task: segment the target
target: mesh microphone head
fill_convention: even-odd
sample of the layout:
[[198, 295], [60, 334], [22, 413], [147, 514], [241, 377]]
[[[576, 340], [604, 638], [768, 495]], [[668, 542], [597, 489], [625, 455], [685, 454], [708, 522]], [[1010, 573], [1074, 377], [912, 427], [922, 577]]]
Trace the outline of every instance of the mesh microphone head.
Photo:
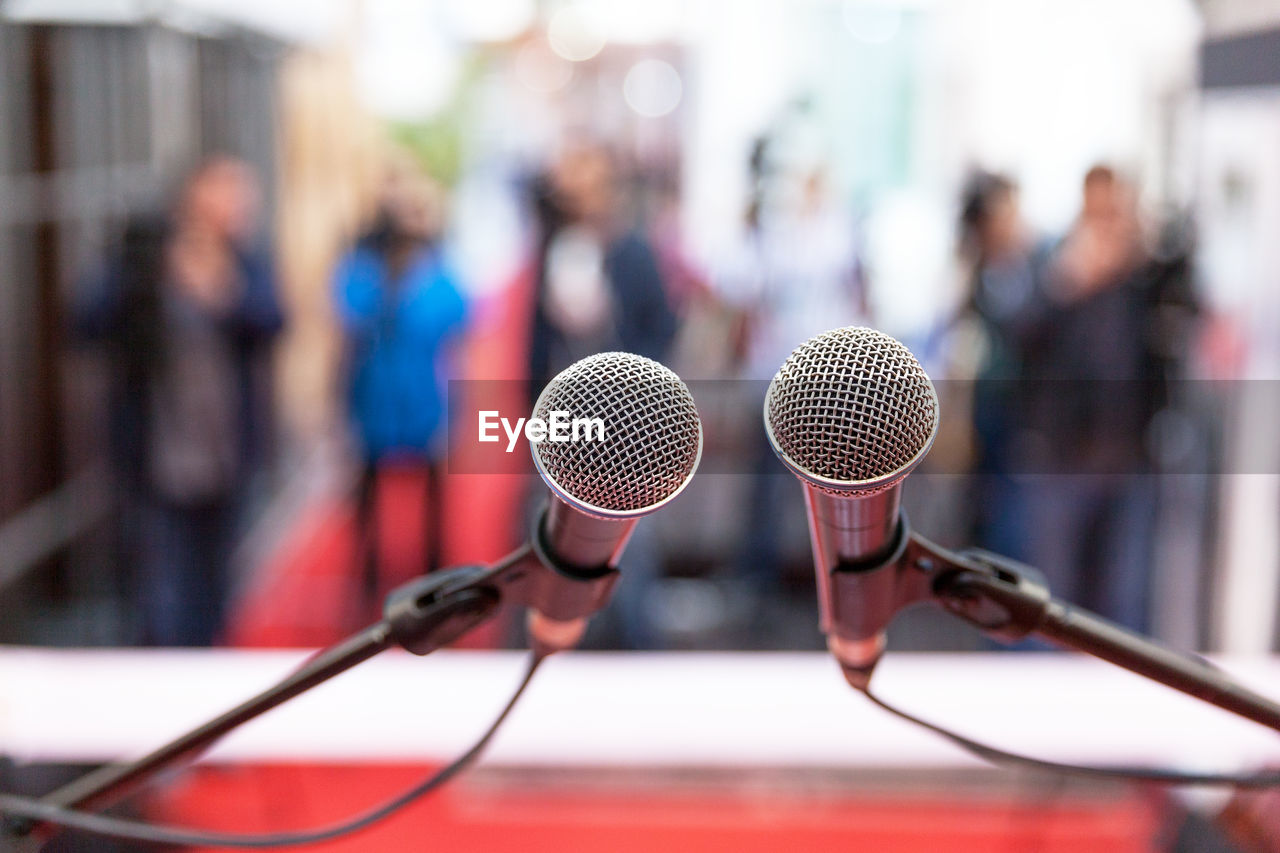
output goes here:
[[690, 481], [700, 459], [702, 444], [701, 422], [690, 391], [677, 375], [654, 360], [627, 353], [609, 352], [590, 356], [572, 364], [550, 381], [535, 403], [534, 416], [550, 422], [553, 412], [566, 412], [568, 419], [601, 419], [604, 427], [604, 440], [594, 440], [598, 433], [584, 430], [579, 440], [531, 442], [533, 458], [540, 474], [557, 496], [582, 512], [605, 518], [629, 518], [648, 514], [675, 496]]
[[939, 419], [937, 393], [920, 364], [906, 347], [887, 335], [866, 327], [847, 327], [818, 334], [794, 350], [772, 380], [766, 395], [764, 416], [769, 439], [782, 461], [804, 480], [830, 493], [877, 493], [898, 483], [927, 453], [936, 435]]

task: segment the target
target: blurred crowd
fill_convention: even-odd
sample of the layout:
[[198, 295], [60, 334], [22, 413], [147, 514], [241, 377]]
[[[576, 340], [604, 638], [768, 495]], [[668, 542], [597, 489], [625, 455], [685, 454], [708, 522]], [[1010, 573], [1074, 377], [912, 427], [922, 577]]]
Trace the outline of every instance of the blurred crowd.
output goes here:
[[[342, 340], [336, 395], [351, 453], [348, 497], [356, 539], [344, 596], [357, 620], [376, 614], [387, 588], [377, 483], [389, 470], [422, 483], [421, 511], [411, 520], [424, 544], [419, 572], [443, 566], [451, 378], [475, 378], [468, 366], [491, 344], [474, 333], [486, 300], [518, 303], [517, 365], [530, 403], [550, 376], [587, 354], [619, 348], [663, 361], [687, 376], [734, 380], [730, 418], [707, 417], [710, 448], [733, 459], [730, 545], [700, 561], [663, 544], [665, 527], [641, 525], [624, 558], [624, 582], [598, 645], [649, 648], [669, 645], [672, 613], [662, 611], [667, 578], [690, 575], [718, 593], [703, 604], [706, 624], [737, 618], [737, 631], [708, 641], [763, 647], [811, 644], [809, 608], [779, 609], [778, 602], [808, 598], [805, 558], [788, 535], [804, 512], [799, 485], [781, 471], [761, 430], [744, 430], [757, 416], [763, 385], [792, 348], [811, 335], [837, 326], [877, 323], [862, 248], [861, 216], [833, 190], [825, 163], [780, 159], [769, 136], [760, 137], [743, 166], [749, 189], [733, 243], [710, 262], [697, 263], [683, 247], [678, 174], [643, 168], [604, 139], [569, 134], [549, 161], [523, 172], [516, 183], [529, 228], [517, 266], [532, 296], [521, 301], [512, 287], [480, 298], [455, 261], [448, 190], [407, 153], [388, 158], [373, 214], [340, 254], [331, 272], [331, 315]], [[938, 471], [971, 474], [950, 513], [961, 542], [988, 548], [1044, 570], [1054, 591], [1139, 631], [1148, 628], [1157, 500], [1148, 446], [1152, 420], [1167, 403], [1161, 391], [1185, 371], [1199, 312], [1186, 244], [1157, 233], [1140, 213], [1136, 188], [1122, 172], [1101, 164], [1082, 177], [1079, 213], [1064, 235], [1036, 235], [1020, 215], [1017, 182], [1010, 176], [975, 170], [956, 199], [961, 296], [918, 343], [943, 391], [948, 433]], [[251, 167], [231, 157], [215, 155], [188, 172], [164, 210], [134, 219], [83, 286], [75, 316], [77, 338], [105, 352], [111, 374], [111, 451], [123, 505], [118, 540], [142, 643], [204, 646], [224, 639], [236, 581], [232, 567], [236, 544], [270, 499], [260, 484], [272, 453], [270, 349], [285, 323]]]
[[1157, 500], [1149, 443], [1152, 421], [1167, 404], [1172, 383], [1185, 376], [1199, 312], [1185, 246], [1160, 247], [1139, 214], [1136, 188], [1114, 168], [1098, 164], [1082, 178], [1080, 212], [1066, 233], [1053, 240], [1034, 235], [1020, 216], [1016, 183], [1007, 176], [980, 172], [972, 177], [962, 199], [959, 243], [966, 276], [965, 299], [947, 327], [972, 389], [970, 398], [974, 453], [973, 536], [980, 545], [1043, 570], [1054, 592], [1138, 631], [1148, 630]]

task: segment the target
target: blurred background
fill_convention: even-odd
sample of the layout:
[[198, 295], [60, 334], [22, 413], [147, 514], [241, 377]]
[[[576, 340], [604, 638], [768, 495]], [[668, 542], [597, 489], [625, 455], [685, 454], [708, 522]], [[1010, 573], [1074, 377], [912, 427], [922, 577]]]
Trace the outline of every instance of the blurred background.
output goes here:
[[[1057, 593], [1180, 647], [1258, 657], [1280, 644], [1280, 465], [1276, 436], [1280, 348], [1280, 4], [1253, 0], [813, 0], [647, 0], [284, 0], [5, 0], [0, 3], [0, 642], [23, 646], [308, 647], [332, 642], [376, 616], [387, 591], [426, 570], [499, 557], [520, 541], [543, 490], [522, 447], [509, 469], [483, 472], [472, 462], [476, 400], [522, 416], [546, 380], [580, 356], [615, 348], [658, 358], [691, 382], [707, 429], [704, 471], [670, 509], [642, 523], [628, 550], [615, 603], [593, 622], [585, 645], [606, 650], [821, 650], [800, 485], [776, 463], [759, 427], [765, 382], [801, 340], [837, 325], [871, 324], [910, 345], [939, 387], [944, 426], [928, 462], [906, 483], [905, 504], [916, 528], [947, 546], [981, 545], [1044, 569]], [[889, 646], [902, 651], [991, 651], [993, 645], [937, 613], [907, 613], [895, 623]], [[520, 647], [521, 627], [514, 613], [463, 640], [476, 648]], [[1143, 823], [1137, 850], [1177, 836], [1172, 818]]]

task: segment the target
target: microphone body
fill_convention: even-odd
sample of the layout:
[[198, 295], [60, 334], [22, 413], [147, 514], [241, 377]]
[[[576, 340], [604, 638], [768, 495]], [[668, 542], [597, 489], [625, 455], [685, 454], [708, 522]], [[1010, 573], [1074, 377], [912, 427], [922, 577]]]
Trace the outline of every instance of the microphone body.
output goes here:
[[805, 483], [805, 495], [810, 519], [815, 561], [832, 570], [839, 568], [855, 569], [876, 564], [892, 551], [900, 518], [900, 485], [895, 485], [872, 494], [863, 495], [856, 492], [839, 494]]
[[616, 565], [639, 519], [610, 519], [590, 515], [571, 506], [553, 494], [549, 499], [541, 524], [541, 536], [547, 552], [561, 565], [568, 569], [584, 571], [607, 565]]
[[796, 349], [771, 381], [764, 405], [765, 428], [776, 455], [803, 483], [819, 600], [820, 626], [848, 681], [863, 688], [885, 647], [885, 629], [902, 603], [897, 567], [908, 542], [900, 505], [902, 480], [925, 456], [938, 430], [937, 399], [931, 382], [911, 353], [897, 341], [871, 329], [852, 327], [817, 335]]
[[828, 646], [847, 672], [869, 673], [884, 651], [885, 630], [897, 607], [895, 574], [889, 562], [895, 551], [900, 531], [900, 485], [869, 496], [837, 495], [806, 483], [805, 496], [818, 595], [821, 631], [827, 636]]
[[531, 533], [530, 541], [539, 565], [532, 574], [524, 595], [529, 608], [526, 625], [532, 647], [543, 655], [577, 646], [585, 631], [589, 617], [607, 604], [618, 576], [617, 565], [638, 519], [607, 519], [587, 515], [552, 494]]

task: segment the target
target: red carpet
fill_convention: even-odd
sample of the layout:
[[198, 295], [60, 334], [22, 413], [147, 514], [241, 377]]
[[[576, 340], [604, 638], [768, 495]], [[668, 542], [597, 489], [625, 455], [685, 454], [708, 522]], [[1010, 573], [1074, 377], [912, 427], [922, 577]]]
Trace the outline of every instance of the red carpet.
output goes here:
[[[883, 853], [991, 853], [1001, 851], [1142, 853], [1151, 850], [1159, 815], [1135, 795], [1104, 801], [1047, 801], [946, 797], [919, 797], [790, 792], [775, 790], [677, 792], [638, 786], [635, 790], [567, 788], [552, 792], [481, 786], [465, 777], [388, 821], [352, 838], [301, 848], [330, 853], [369, 851], [485, 851], [489, 853], [559, 853], [587, 851], [606, 853], [651, 853], [657, 851], [748, 853], [861, 850]], [[421, 779], [426, 770], [412, 767], [275, 766], [255, 768], [201, 769], [168, 795], [160, 810], [165, 819], [232, 831], [272, 831], [330, 824], [384, 800]]]

